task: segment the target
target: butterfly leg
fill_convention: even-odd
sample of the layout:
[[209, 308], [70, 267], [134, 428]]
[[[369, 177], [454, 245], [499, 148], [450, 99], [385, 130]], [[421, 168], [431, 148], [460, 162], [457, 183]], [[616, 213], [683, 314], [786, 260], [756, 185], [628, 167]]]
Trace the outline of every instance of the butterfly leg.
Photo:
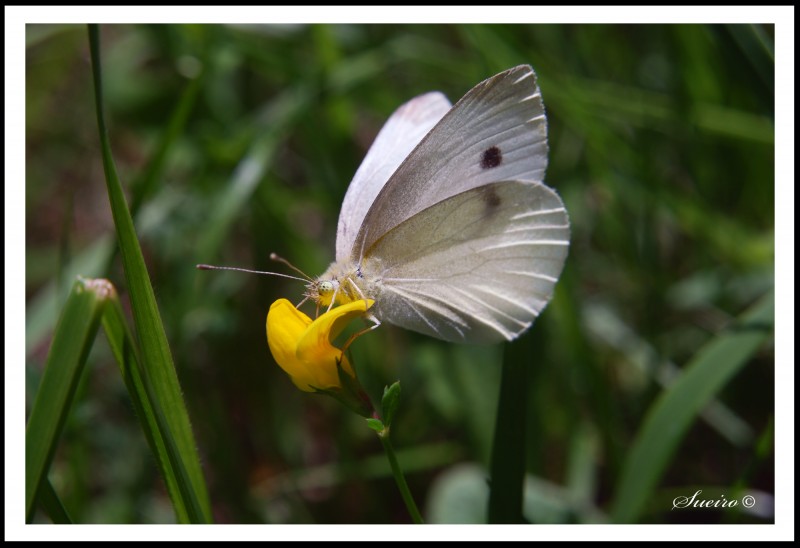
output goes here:
[[336, 284], [331, 300], [326, 311], [326, 313], [330, 311], [336, 301], [337, 294], [339, 290], [340, 285]]
[[[295, 306], [296, 309], [299, 309], [309, 298], [309, 296], [305, 296], [305, 298], [296, 305]], [[318, 313], [318, 306], [317, 308], [317, 315]]]
[[342, 356], [346, 352], [348, 348], [355, 340], [357, 338], [375, 329], [381, 325], [381, 323], [376, 317], [371, 314], [367, 314], [365, 317], [366, 320], [373, 322], [373, 325], [366, 328], [351, 335], [347, 340], [342, 348]]
[[[364, 301], [365, 305], [365, 309], [369, 307], [367, 298], [358, 286], [358, 285], [353, 282], [350, 278], [347, 278], [347, 281], [355, 291]], [[375, 321], [379, 326], [380, 322], [374, 316], [370, 315], [367, 317]]]

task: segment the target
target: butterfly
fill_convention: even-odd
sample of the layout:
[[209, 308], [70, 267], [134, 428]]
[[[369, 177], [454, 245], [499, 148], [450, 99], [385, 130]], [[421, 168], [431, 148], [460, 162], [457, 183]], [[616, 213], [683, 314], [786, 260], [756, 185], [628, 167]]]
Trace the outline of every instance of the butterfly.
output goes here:
[[546, 116], [535, 73], [529, 65], [521, 65], [495, 75], [472, 88], [453, 106], [441, 92], [431, 92], [415, 97], [397, 109], [381, 129], [347, 189], [338, 220], [335, 262], [319, 277], [308, 282], [306, 296], [322, 307], [369, 299], [375, 302], [369, 313], [376, 322], [386, 322], [447, 341], [485, 343], [514, 339], [526, 331], [550, 300], [568, 253], [570, 234], [568, 214], [558, 194], [543, 183], [548, 153]]

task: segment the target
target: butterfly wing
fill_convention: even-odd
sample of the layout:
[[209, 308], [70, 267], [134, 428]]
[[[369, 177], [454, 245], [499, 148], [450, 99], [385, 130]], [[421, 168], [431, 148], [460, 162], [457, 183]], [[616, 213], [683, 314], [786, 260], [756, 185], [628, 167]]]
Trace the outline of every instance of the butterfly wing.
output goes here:
[[349, 258], [355, 238], [367, 212], [384, 185], [402, 162], [436, 123], [449, 111], [452, 105], [441, 92], [431, 92], [419, 96], [400, 106], [392, 115], [380, 131], [351, 182], [344, 198], [338, 223], [336, 247], [337, 260]]
[[[497, 181], [508, 180], [543, 180], [547, 162], [546, 118], [535, 75], [530, 66], [522, 65], [499, 74], [477, 85], [455, 104], [418, 144], [379, 191], [364, 218], [349, 250], [349, 258], [358, 262], [363, 250], [367, 249], [391, 229], [430, 206], [462, 192]], [[337, 240], [337, 259], [348, 257], [346, 253]], [[348, 218], [346, 229], [342, 231], [340, 218], [340, 231], [350, 235], [353, 225]], [[363, 209], [361, 198], [354, 198]]]
[[549, 301], [567, 255], [569, 240], [569, 222], [564, 205], [555, 191], [541, 183], [524, 181], [502, 181], [481, 186], [450, 197], [418, 213], [387, 232], [365, 254], [362, 269], [365, 278], [374, 280], [376, 303], [371, 311], [382, 321], [453, 342], [493, 342], [513, 339], [527, 329]]

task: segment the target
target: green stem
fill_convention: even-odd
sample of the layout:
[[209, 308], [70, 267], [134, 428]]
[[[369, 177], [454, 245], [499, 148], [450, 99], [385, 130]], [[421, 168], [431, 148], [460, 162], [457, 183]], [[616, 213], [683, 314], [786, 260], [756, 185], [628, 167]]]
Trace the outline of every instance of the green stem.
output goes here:
[[382, 444], [390, 464], [395, 480], [400, 491], [405, 504], [415, 524], [424, 524], [424, 521], [414, 501], [409, 489], [402, 471], [399, 466], [394, 450], [389, 439], [389, 428], [385, 428], [377, 434]]
[[523, 503], [524, 499], [526, 431], [525, 424], [527, 404], [527, 374], [530, 358], [524, 359], [519, 354], [523, 350], [518, 343], [515, 348], [507, 350], [503, 362], [502, 377], [490, 467], [491, 475], [488, 515], [488, 524], [514, 524], [527, 522], [523, 516]]

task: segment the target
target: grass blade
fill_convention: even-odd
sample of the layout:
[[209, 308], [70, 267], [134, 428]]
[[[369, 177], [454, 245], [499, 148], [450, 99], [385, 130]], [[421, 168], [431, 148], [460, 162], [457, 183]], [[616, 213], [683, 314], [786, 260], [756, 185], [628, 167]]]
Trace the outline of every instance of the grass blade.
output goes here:
[[189, 514], [189, 522], [211, 522], [211, 514], [207, 491], [188, 416], [182, 397], [177, 376], [150, 280], [132, 220], [114, 164], [104, 119], [99, 47], [99, 32], [96, 25], [89, 25], [89, 35], [95, 91], [95, 100], [102, 153], [108, 193], [130, 296], [134, 321], [139, 340], [143, 368], [152, 385], [157, 419], [163, 414], [164, 427], [162, 434], [175, 471], [178, 484]]
[[522, 515], [525, 466], [525, 418], [527, 406], [527, 384], [526, 379], [527, 365], [521, 356], [522, 348], [530, 337], [516, 343], [513, 351], [507, 348], [503, 362], [501, 384], [491, 462], [491, 485], [488, 509], [488, 522], [493, 524], [500, 523], [525, 523]]
[[252, 198], [254, 192], [270, 165], [286, 129], [311, 101], [312, 97], [305, 87], [299, 86], [276, 98], [263, 114], [263, 134], [257, 138], [237, 167], [230, 182], [218, 199], [204, 230], [197, 238], [197, 257], [213, 257], [224, 241], [230, 229], [242, 215], [242, 210]]
[[190, 81], [177, 103], [170, 117], [165, 130], [161, 135], [157, 144], [154, 149], [154, 154], [139, 177], [132, 184], [132, 195], [131, 212], [134, 217], [144, 202], [156, 192], [158, 182], [162, 176], [170, 153], [174, 148], [178, 138], [182, 135], [201, 88], [202, 74]]
[[676, 381], [651, 407], [628, 455], [621, 477], [611, 512], [614, 521], [618, 523], [629, 523], [636, 520], [683, 437], [697, 416], [719, 391], [749, 360], [771, 333], [774, 323], [774, 292], [770, 291], [745, 313], [733, 328], [715, 337], [694, 356]]
[[87, 280], [79, 279], [74, 285], [60, 316], [54, 335], [43, 376], [29, 417], [26, 434], [26, 520], [32, 519], [38, 492], [43, 485], [61, 432], [71, 405], [86, 358], [92, 346], [106, 300], [113, 287], [105, 280]]
[[102, 324], [107, 336], [112, 351], [120, 367], [120, 371], [148, 443], [155, 457], [160, 472], [164, 480], [179, 522], [185, 523], [189, 521], [189, 515], [173, 465], [162, 435], [153, 405], [154, 398], [150, 397], [154, 390], [146, 385], [147, 379], [143, 375], [137, 348], [125, 319], [119, 299], [115, 295], [108, 304], [102, 318]]
[[48, 478], [45, 477], [42, 485], [39, 490], [39, 502], [48, 514], [54, 524], [69, 524], [73, 523], [68, 513], [61, 502]]

